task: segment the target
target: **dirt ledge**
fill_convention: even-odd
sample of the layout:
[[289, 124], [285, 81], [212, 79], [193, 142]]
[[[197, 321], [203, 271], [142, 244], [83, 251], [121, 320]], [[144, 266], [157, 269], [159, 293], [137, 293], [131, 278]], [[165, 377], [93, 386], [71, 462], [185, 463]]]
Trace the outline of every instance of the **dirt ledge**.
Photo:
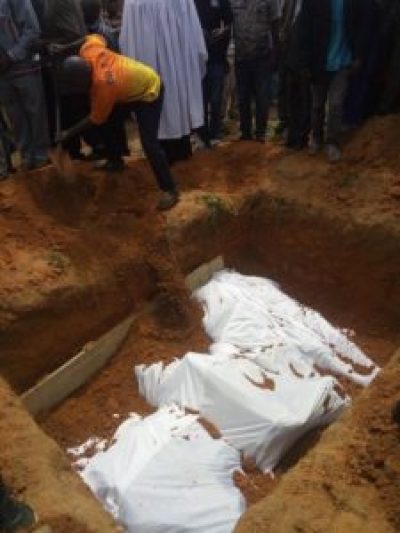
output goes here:
[[[94, 498], [89, 490], [71, 468], [68, 459], [55, 442], [44, 434], [25, 410], [19, 400], [4, 381], [0, 377], [0, 433], [4, 439], [0, 448], [0, 471], [7, 484], [12, 487], [18, 497], [28, 503], [34, 510], [38, 517], [40, 523], [49, 526], [48, 530], [59, 533], [82, 532], [111, 532], [122, 531]], [[4, 435], [10, 435], [10, 442], [5, 442]]]
[[400, 432], [391, 419], [391, 409], [395, 402], [400, 399], [399, 387], [400, 377], [400, 350], [398, 350], [373, 384], [359, 396], [350, 410], [336, 423], [325, 431], [318, 447], [304, 457], [292, 471], [283, 477], [276, 490], [247, 511], [236, 528], [236, 533], [267, 532], [273, 533], [296, 532], [313, 532], [392, 533], [400, 530]]

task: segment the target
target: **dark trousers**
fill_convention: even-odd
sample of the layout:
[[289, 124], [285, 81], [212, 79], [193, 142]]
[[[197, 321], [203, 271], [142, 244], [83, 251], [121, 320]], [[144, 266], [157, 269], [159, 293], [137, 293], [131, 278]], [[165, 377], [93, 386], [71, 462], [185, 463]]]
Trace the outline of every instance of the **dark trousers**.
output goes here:
[[[180, 161], [188, 160], [192, 155], [192, 148], [189, 134], [178, 139], [164, 139], [160, 141], [160, 143], [166, 155], [169, 165], [173, 166], [172, 165]], [[205, 130], [203, 127], [198, 130], [200, 136]], [[204, 142], [207, 142], [207, 135], [204, 139]]]
[[287, 131], [287, 142], [288, 146], [301, 148], [307, 145], [309, 135], [311, 127], [311, 86], [309, 78], [303, 74], [291, 69], [287, 67], [283, 67], [280, 72], [279, 89], [278, 104], [280, 121], [282, 125]]
[[221, 135], [222, 113], [222, 108], [224, 88], [224, 83], [226, 71], [226, 65], [222, 60], [221, 62], [209, 61], [207, 65], [207, 72], [203, 82], [204, 111], [205, 115], [205, 126], [209, 139], [218, 139]]
[[256, 128], [255, 132], [257, 138], [264, 138], [266, 134], [270, 100], [270, 95], [271, 73], [269, 66], [267, 57], [263, 57], [240, 61], [237, 61], [235, 65], [238, 96], [239, 104], [240, 126], [242, 136], [251, 138], [253, 130], [253, 101], [255, 104], [255, 116]]
[[154, 101], [149, 103], [145, 102], [139, 102], [119, 104], [115, 107], [108, 120], [103, 126], [103, 135], [107, 158], [113, 160], [121, 159], [124, 152], [124, 147], [121, 143], [122, 136], [125, 131], [124, 123], [129, 113], [135, 113], [137, 121], [142, 147], [157, 180], [159, 187], [162, 191], [175, 191], [176, 187], [171, 173], [166, 155], [158, 139], [158, 133], [163, 100], [163, 90], [159, 97]]
[[343, 69], [336, 72], [324, 72], [313, 82], [312, 89], [312, 132], [315, 142], [322, 144], [324, 140], [324, 135], [325, 117], [326, 119], [326, 142], [329, 144], [338, 144], [340, 137], [345, 98], [348, 82], [348, 69]]
[[400, 105], [400, 22], [396, 24], [395, 35], [390, 52], [390, 61], [387, 68], [383, 92], [380, 107], [380, 111], [382, 114], [398, 112]]

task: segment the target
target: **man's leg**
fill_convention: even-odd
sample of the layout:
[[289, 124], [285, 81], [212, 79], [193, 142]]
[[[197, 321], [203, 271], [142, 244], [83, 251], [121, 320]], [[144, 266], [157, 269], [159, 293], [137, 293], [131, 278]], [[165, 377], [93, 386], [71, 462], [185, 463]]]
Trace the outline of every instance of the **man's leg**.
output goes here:
[[290, 116], [290, 109], [291, 87], [291, 76], [289, 70], [285, 64], [282, 65], [279, 71], [278, 103], [278, 113], [279, 123], [276, 129], [276, 134], [281, 135], [289, 128]]
[[159, 98], [155, 101], [151, 103], [139, 103], [132, 106], [137, 118], [140, 137], [143, 149], [151, 166], [158, 183], [159, 187], [162, 191], [176, 195], [176, 186], [170, 171], [166, 155], [158, 139], [158, 134], [163, 98], [163, 93], [161, 93]]
[[7, 155], [5, 144], [3, 136], [3, 134], [0, 130], [0, 181], [6, 178], [8, 174]]
[[14, 78], [5, 77], [0, 80], [0, 100], [4, 106], [11, 123], [11, 125], [16, 141], [17, 147], [20, 152], [23, 163], [29, 167], [32, 165], [31, 154], [31, 146], [30, 144], [31, 134], [29, 130], [29, 123], [24, 110], [23, 96], [20, 91], [20, 89]]
[[287, 75], [288, 79], [288, 145], [295, 148], [301, 149], [307, 147], [310, 130], [311, 97], [310, 90], [310, 82], [308, 78], [302, 74], [294, 71], [289, 71]]
[[210, 136], [209, 131], [209, 115], [210, 93], [210, 87], [209, 66], [209, 62], [207, 65], [207, 71], [206, 75], [203, 79], [202, 86], [203, 99], [204, 117], [204, 125], [197, 129], [198, 134], [203, 143], [207, 146], [209, 145]]
[[222, 107], [224, 89], [225, 71], [226, 66], [222, 61], [217, 63], [211, 63], [209, 66], [209, 94], [210, 116], [210, 122], [209, 131], [210, 139], [219, 139], [221, 135]]
[[107, 160], [105, 164], [98, 167], [100, 169], [119, 172], [124, 168], [123, 158], [125, 138], [126, 134], [125, 127], [125, 120], [127, 116], [127, 111], [124, 105], [116, 105], [105, 123], [98, 127], [97, 133], [102, 140], [104, 145], [104, 155]]
[[252, 139], [252, 114], [251, 109], [252, 91], [252, 87], [250, 74], [249, 61], [238, 61], [235, 66], [236, 72], [236, 79], [238, 99], [240, 120], [240, 124], [241, 134], [243, 139]]
[[27, 130], [29, 137], [26, 141], [29, 146], [32, 163], [34, 167], [47, 162], [48, 158], [49, 141], [48, 120], [42, 80], [40, 72], [27, 75], [15, 79], [22, 98], [26, 117], [28, 121], [28, 126]]
[[313, 82], [311, 90], [312, 94], [311, 128], [312, 130], [312, 143], [311, 148], [319, 149], [322, 145], [324, 141], [325, 108], [327, 99], [327, 95], [329, 83], [329, 73], [324, 73], [319, 76], [319, 78]]
[[[70, 94], [63, 94], [60, 98], [60, 102], [61, 126], [63, 130], [67, 130], [83, 119], [86, 115], [86, 108], [84, 111], [82, 104], [82, 99], [86, 96]], [[79, 159], [81, 155], [81, 139], [80, 135], [76, 135], [64, 144], [64, 145], [70, 156], [74, 159]]]
[[338, 145], [340, 140], [344, 103], [348, 81], [349, 74], [347, 69], [343, 69], [335, 73], [334, 73], [330, 81], [328, 92], [328, 104], [327, 127], [327, 134], [326, 136], [327, 144]]
[[254, 85], [256, 109], [256, 139], [264, 142], [266, 138], [270, 102], [271, 82], [271, 72], [269, 67], [267, 58], [257, 58], [254, 62]]

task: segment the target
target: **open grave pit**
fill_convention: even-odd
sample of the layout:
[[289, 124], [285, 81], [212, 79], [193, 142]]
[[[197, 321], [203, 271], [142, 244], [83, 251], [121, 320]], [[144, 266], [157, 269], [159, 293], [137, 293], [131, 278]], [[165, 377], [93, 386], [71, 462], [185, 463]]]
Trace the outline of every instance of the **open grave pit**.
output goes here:
[[[337, 211], [279, 191], [253, 186], [234, 194], [216, 191], [188, 194], [184, 201], [185, 209], [179, 207], [169, 216], [163, 234], [150, 230], [147, 251], [121, 272], [121, 285], [97, 294], [97, 303], [89, 299], [82, 304], [78, 290], [76, 316], [70, 300], [65, 309], [58, 308], [59, 315], [50, 318], [48, 330], [44, 331], [46, 310], [40, 320], [41, 335], [52, 335], [54, 325], [68, 315], [72, 315], [61, 338], [59, 323], [48, 351], [62, 338], [68, 339], [69, 345], [53, 357], [40, 357], [40, 351], [32, 348], [26, 370], [21, 361], [3, 365], [2, 372], [20, 394], [66, 361], [85, 343], [116, 325], [133, 311], [136, 317], [124, 342], [112, 359], [87, 383], [54, 408], [35, 417], [40, 428], [64, 450], [85, 441], [92, 436], [109, 439], [121, 422], [132, 412], [146, 415], [154, 411], [139, 394], [133, 371], [135, 363], [169, 362], [189, 351], [206, 351], [210, 341], [202, 330], [202, 311], [191, 298], [184, 278], [198, 267], [219, 255], [223, 256], [225, 266], [244, 274], [264, 276], [278, 282], [284, 291], [302, 303], [318, 311], [334, 325], [355, 332], [354, 340], [375, 363], [383, 367], [382, 373], [365, 393], [357, 386], [343, 383], [357, 404], [343, 418], [326, 430], [314, 431], [296, 444], [278, 467], [275, 479], [265, 476], [250, 462], [243, 464], [247, 476], [236, 479], [251, 508], [243, 519], [242, 532], [257, 525], [259, 531], [270, 531], [271, 512], [263, 518], [262, 510], [276, 494], [291, 501], [290, 481], [300, 475], [306, 486], [303, 503], [311, 508], [301, 516], [295, 516], [290, 526], [308, 528], [311, 523], [316, 531], [328, 531], [328, 517], [340, 516], [337, 523], [366, 529], [369, 518], [376, 516], [382, 531], [395, 531], [400, 527], [398, 486], [399, 471], [395, 463], [393, 446], [400, 446], [393, 438], [395, 430], [390, 419], [390, 409], [398, 392], [394, 384], [398, 378], [398, 363], [393, 362], [385, 369], [400, 343], [400, 229], [394, 224], [379, 224], [345, 210]], [[3, 451], [1, 463], [7, 479], [40, 508], [40, 519], [50, 524], [54, 522], [54, 531], [85, 531], [98, 504], [85, 511], [86, 519], [77, 527], [68, 516], [60, 527], [53, 508], [40, 498], [31, 482], [39, 476], [42, 463], [50, 463], [56, 477], [61, 474], [55, 457], [44, 456], [37, 462], [38, 446], [31, 457], [23, 457], [17, 465], [10, 463], [24, 447], [17, 438], [14, 451]], [[316, 475], [314, 466], [338, 436], [335, 427], [342, 428], [344, 457], [338, 457], [338, 469], [329, 471], [333, 476], [328, 483]], [[19, 431], [18, 411], [21, 407], [16, 404], [12, 423], [4, 418], [0, 430], [3, 435]], [[323, 519], [316, 511], [321, 491], [328, 494], [331, 507]], [[338, 498], [343, 483], [354, 492], [354, 506]], [[91, 324], [100, 323], [99, 327], [82, 328], [85, 312]], [[285, 531], [284, 521], [276, 521], [274, 531]], [[366, 415], [365, 404], [374, 401], [370, 417]], [[73, 483], [67, 475], [64, 488], [69, 492]], [[63, 471], [67, 469], [65, 459], [59, 459]], [[348, 449], [354, 450], [351, 457], [346, 454]], [[32, 339], [22, 340], [26, 347]], [[101, 320], [103, 307], [105, 319]]]

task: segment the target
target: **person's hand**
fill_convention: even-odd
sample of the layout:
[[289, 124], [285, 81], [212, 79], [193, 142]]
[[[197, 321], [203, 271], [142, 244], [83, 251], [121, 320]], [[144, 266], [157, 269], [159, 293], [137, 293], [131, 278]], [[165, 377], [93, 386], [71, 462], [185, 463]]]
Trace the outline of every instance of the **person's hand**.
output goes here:
[[49, 55], [58, 55], [62, 53], [64, 49], [64, 47], [62, 44], [56, 43], [49, 43], [47, 46], [47, 51]]
[[57, 146], [64, 143], [64, 142], [68, 140], [69, 136], [69, 131], [67, 130], [65, 130], [61, 132], [55, 137], [55, 145]]
[[225, 37], [230, 30], [231, 29], [228, 26], [224, 27], [215, 29], [210, 32], [210, 40], [213, 44], [214, 43]]

